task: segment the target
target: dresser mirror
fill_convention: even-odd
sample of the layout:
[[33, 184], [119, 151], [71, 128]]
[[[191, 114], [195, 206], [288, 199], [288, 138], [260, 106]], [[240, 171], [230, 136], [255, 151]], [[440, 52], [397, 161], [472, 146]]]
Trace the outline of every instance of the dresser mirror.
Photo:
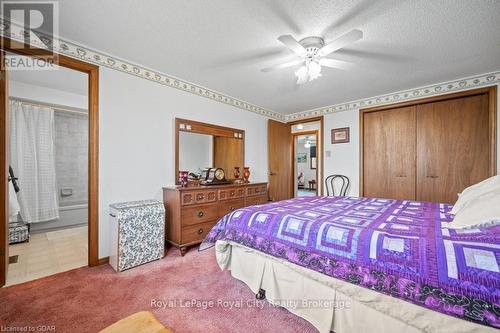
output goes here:
[[205, 168], [222, 168], [225, 172], [225, 178], [229, 180], [234, 180], [234, 167], [240, 167], [240, 175], [239, 179], [242, 179], [244, 163], [244, 145], [245, 133], [243, 130], [183, 119], [175, 118], [175, 173], [174, 178], [179, 185], [179, 171], [188, 171], [190, 182], [195, 183], [197, 179]]

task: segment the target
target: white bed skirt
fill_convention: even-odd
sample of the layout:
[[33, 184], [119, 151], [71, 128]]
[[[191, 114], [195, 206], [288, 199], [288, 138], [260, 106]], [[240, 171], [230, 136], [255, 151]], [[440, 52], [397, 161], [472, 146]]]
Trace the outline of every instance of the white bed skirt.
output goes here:
[[371, 333], [375, 332], [394, 333], [438, 332], [449, 333], [497, 332], [493, 328], [473, 323], [446, 315], [346, 282], [319, 273], [231, 242], [217, 241], [216, 246], [217, 261], [221, 269], [231, 270], [232, 276], [244, 282], [255, 294], [261, 289], [266, 290], [266, 299], [273, 304], [278, 304], [311, 323], [322, 333], [333, 331], [337, 333]]

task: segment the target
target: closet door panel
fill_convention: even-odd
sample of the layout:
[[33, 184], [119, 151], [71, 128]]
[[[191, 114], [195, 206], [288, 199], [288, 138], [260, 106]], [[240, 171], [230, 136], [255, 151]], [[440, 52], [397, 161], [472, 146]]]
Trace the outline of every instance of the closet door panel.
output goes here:
[[469, 97], [418, 105], [417, 112], [417, 200], [455, 204], [458, 195], [463, 189], [488, 177], [489, 173], [489, 149], [488, 116], [488, 95], [478, 95]]
[[415, 191], [416, 140], [416, 106], [410, 106], [388, 110], [364, 113], [363, 118], [363, 196], [372, 197], [415, 200]]

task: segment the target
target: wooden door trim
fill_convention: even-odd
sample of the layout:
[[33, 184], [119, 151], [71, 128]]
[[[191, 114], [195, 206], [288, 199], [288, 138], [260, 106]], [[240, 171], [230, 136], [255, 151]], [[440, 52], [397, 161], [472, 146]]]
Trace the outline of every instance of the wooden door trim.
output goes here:
[[[6, 285], [7, 267], [9, 259], [8, 252], [8, 179], [9, 175], [8, 170], [8, 158], [7, 154], [8, 144], [8, 131], [7, 127], [8, 121], [8, 113], [4, 111], [0, 113], [0, 144], [2, 152], [0, 155], [0, 179], [2, 179], [2, 183], [0, 186], [0, 203], [1, 207], [0, 212], [0, 256], [2, 259], [0, 270], [0, 287]], [[0, 109], [5, 110], [7, 109], [8, 97], [7, 84], [8, 74], [1, 65], [0, 76], [0, 102], [1, 106]], [[3, 50], [0, 50], [0, 60], [3, 65], [4, 59], [5, 54]]]
[[[321, 180], [321, 190], [319, 195], [324, 196], [324, 180], [325, 176], [324, 165], [324, 139], [325, 135], [324, 128], [324, 116], [315, 117], [303, 119], [287, 122], [287, 124], [291, 126], [302, 123], [306, 124], [307, 123], [318, 121], [320, 122], [320, 139], [318, 136], [317, 151], [320, 156], [321, 164], [321, 168], [320, 177], [317, 176], [318, 184]], [[294, 157], [292, 151], [292, 169], [294, 165]], [[293, 189], [293, 184], [292, 187]], [[292, 193], [293, 195], [293, 190]]]
[[[99, 190], [99, 67], [95, 65], [65, 56], [58, 54], [54, 54], [57, 58], [57, 65], [88, 74], [88, 112], [89, 116], [88, 145], [88, 262], [89, 266], [95, 266], [99, 265]], [[46, 51], [32, 47], [28, 48], [25, 44], [15, 41], [5, 37], [1, 37], [0, 40], [3, 51], [36, 58], [42, 58]], [[5, 192], [8, 188], [2, 184], [0, 191], [0, 200], [3, 200], [1, 205], [0, 216], [2, 223], [7, 223], [8, 216], [6, 200], [7, 196]], [[7, 107], [0, 99], [0, 128], [5, 129], [4, 133], [7, 132]], [[6, 164], [8, 156], [7, 143], [0, 154], [0, 163]], [[1, 165], [0, 177], [6, 183], [8, 178], [8, 174], [6, 174], [5, 165]], [[8, 239], [7, 235], [8, 231], [0, 228], [0, 241], [5, 237]], [[4, 284], [6, 276], [2, 276], [0, 270], [0, 285]], [[6, 81], [0, 85], [3, 94], [5, 93]], [[4, 144], [3, 140], [7, 140], [6, 134], [0, 139], [0, 144]], [[9, 246], [2, 243], [0, 246]]]
[[[311, 131], [307, 131], [292, 133], [291, 151], [292, 151], [292, 175], [291, 187], [290, 185], [291, 191], [293, 197], [295, 193], [295, 179], [296, 175], [295, 164], [295, 141], [296, 137], [304, 135], [315, 135], [316, 139], [317, 155], [319, 150], [318, 147], [318, 143], [320, 139], [319, 136], [319, 130], [309, 130]], [[319, 191], [318, 182], [319, 184], [319, 171], [317, 166], [316, 171], [316, 179], [317, 183], [316, 188], [316, 195], [318, 195]]]
[[364, 114], [367, 113], [395, 109], [410, 106], [414, 106], [441, 101], [484, 94], [488, 95], [489, 101], [488, 106], [489, 110], [489, 127], [488, 125], [490, 147], [489, 160], [489, 173], [491, 177], [497, 174], [497, 132], [497, 86], [490, 86], [482, 88], [463, 91], [455, 93], [435, 96], [425, 98], [369, 108], [361, 109], [359, 113], [360, 134], [359, 141], [360, 139], [359, 152], [360, 156], [359, 193], [360, 197], [364, 195], [364, 182], [363, 178], [364, 172], [364, 163], [363, 159], [364, 155], [363, 145], [364, 139]]

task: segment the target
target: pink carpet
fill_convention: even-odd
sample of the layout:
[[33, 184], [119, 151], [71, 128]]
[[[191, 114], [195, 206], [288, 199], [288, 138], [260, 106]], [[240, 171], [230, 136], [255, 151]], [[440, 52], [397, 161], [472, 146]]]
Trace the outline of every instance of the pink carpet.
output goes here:
[[[181, 258], [178, 249], [171, 249], [166, 258], [117, 274], [107, 265], [91, 268], [86, 267], [6, 288], [0, 289], [0, 324], [5, 327], [36, 327], [40, 325], [55, 326], [55, 332], [96, 332], [118, 320], [138, 311], [149, 310], [165, 325], [169, 326], [177, 333], [190, 332], [317, 332], [312, 325], [282, 308], [272, 307], [265, 301], [255, 301], [255, 296], [245, 284], [231, 277], [229, 272], [221, 272], [216, 263], [213, 249], [199, 252], [194, 248]], [[206, 309], [198, 307], [185, 307], [190, 300], [214, 301], [215, 305]], [[164, 308], [151, 308], [151, 300], [159, 300], [170, 304]], [[242, 307], [230, 309], [228, 304], [242, 305]], [[221, 307], [221, 301], [228, 301]]]

